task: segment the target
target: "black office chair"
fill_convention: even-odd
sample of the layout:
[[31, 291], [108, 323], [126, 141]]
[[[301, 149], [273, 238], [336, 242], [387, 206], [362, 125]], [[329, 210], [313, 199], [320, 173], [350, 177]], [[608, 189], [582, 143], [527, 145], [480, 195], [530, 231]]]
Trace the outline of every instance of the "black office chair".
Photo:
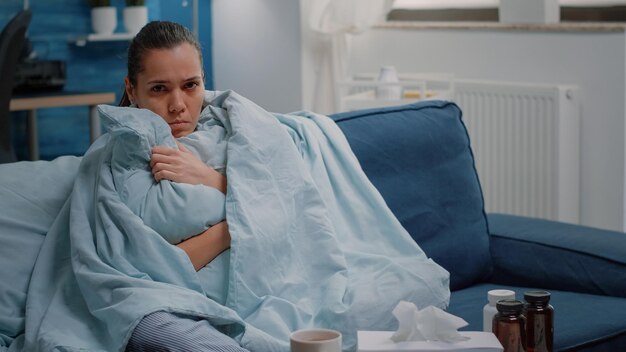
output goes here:
[[31, 19], [32, 15], [29, 10], [23, 10], [13, 17], [5, 27], [0, 35], [0, 163], [4, 163], [16, 161], [16, 157], [13, 148], [11, 138], [11, 122], [10, 103], [14, 81], [14, 75], [25, 40], [25, 34]]

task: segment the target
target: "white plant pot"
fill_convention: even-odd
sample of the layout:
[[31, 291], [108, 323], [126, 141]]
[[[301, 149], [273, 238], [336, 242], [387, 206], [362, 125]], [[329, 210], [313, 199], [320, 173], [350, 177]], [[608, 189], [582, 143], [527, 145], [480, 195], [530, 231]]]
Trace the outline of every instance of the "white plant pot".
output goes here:
[[146, 6], [129, 6], [124, 8], [123, 13], [123, 20], [124, 26], [126, 30], [129, 34], [136, 35], [147, 22], [148, 20], [148, 12]]
[[94, 33], [104, 35], [109, 35], [113, 33], [117, 26], [117, 18], [116, 7], [112, 6], [106, 7], [95, 7], [91, 9], [92, 28]]

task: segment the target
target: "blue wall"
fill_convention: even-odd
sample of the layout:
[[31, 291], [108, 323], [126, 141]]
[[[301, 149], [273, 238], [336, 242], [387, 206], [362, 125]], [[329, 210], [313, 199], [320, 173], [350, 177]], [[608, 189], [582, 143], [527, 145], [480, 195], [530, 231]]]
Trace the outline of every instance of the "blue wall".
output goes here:
[[[66, 90], [75, 91], [104, 91], [115, 92], [118, 101], [123, 91], [123, 79], [126, 73], [126, 52], [129, 41], [90, 42], [84, 47], [76, 46], [71, 39], [91, 33], [90, 9], [88, 0], [30, 0], [30, 6], [33, 16], [27, 35], [39, 59], [62, 60], [66, 62], [67, 72]], [[69, 108], [41, 109], [38, 113], [40, 158], [50, 160], [61, 155], [83, 155], [89, 146], [89, 123], [87, 107], [73, 107]], [[192, 0], [187, 1], [187, 7], [183, 7], [183, 1], [163, 0], [145, 0], [149, 11], [149, 20], [170, 20], [179, 22], [191, 28], [192, 24], [191, 7]], [[200, 25], [199, 36], [203, 49], [208, 90], [212, 88], [211, 51], [210, 0], [200, 0]], [[13, 137], [19, 159], [27, 159], [25, 112], [15, 112], [13, 116]], [[19, 11], [23, 8], [23, 0], [1, 0], [0, 5], [0, 23], [2, 27]], [[121, 16], [124, 0], [112, 0], [112, 4], [118, 7], [118, 27], [116, 32], [124, 32]]]

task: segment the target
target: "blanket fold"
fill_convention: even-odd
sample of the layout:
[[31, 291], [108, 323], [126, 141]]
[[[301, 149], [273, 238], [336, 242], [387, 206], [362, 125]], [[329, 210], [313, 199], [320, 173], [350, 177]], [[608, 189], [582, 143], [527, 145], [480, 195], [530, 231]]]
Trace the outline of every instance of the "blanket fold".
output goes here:
[[[420, 308], [430, 305], [444, 308], [449, 300], [448, 273], [425, 255], [397, 220], [362, 171], [341, 131], [328, 117], [311, 113], [273, 114], [233, 92], [208, 92], [197, 132], [178, 140], [208, 164], [227, 175], [229, 187], [224, 198], [203, 186], [196, 189], [165, 182], [148, 184], [150, 172], [144, 149], [159, 144], [173, 146], [167, 124], [147, 110], [101, 106], [102, 117], [131, 132], [139, 147], [130, 155], [138, 160], [118, 160], [131, 137], [115, 132], [105, 134], [95, 142], [83, 158], [70, 195], [44, 241], [31, 280], [27, 299], [25, 336], [9, 350], [42, 351], [123, 351], [135, 325], [144, 316], [160, 309], [205, 318], [252, 352], [289, 351], [289, 334], [296, 329], [315, 326], [341, 330], [345, 350], [356, 350], [356, 330], [392, 330], [397, 326], [391, 312], [400, 300], [412, 301]], [[171, 243], [194, 234], [185, 232], [206, 228], [225, 216], [231, 235], [231, 248], [196, 274], [186, 254]], [[194, 212], [192, 217], [163, 218], [187, 210]], [[129, 179], [135, 180], [145, 188], [128, 186]], [[129, 194], [134, 189], [145, 189], [137, 195]], [[162, 199], [178, 199], [170, 205]], [[197, 198], [186, 192], [204, 195]]]

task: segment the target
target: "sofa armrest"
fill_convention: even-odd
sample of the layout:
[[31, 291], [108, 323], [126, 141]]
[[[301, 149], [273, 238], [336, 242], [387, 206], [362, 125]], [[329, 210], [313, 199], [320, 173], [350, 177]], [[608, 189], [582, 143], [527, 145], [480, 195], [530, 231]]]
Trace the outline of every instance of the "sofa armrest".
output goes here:
[[521, 286], [573, 291], [613, 296], [626, 297], [626, 233], [606, 230], [546, 220], [502, 214], [488, 214], [490, 237], [490, 250], [494, 267], [494, 271], [490, 281], [494, 283]]

